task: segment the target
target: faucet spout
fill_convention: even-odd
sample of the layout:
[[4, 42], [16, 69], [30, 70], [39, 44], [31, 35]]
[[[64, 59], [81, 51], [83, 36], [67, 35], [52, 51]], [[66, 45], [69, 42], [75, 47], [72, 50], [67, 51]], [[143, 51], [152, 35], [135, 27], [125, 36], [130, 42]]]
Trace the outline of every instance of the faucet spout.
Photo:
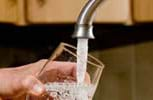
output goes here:
[[92, 26], [93, 22], [96, 9], [100, 6], [99, 5], [105, 0], [89, 0], [84, 7], [81, 12], [77, 20], [77, 22], [75, 26], [75, 30], [73, 35], [72, 36], [72, 37], [79, 38], [87, 38], [92, 39], [94, 38], [93, 31], [93, 24]]

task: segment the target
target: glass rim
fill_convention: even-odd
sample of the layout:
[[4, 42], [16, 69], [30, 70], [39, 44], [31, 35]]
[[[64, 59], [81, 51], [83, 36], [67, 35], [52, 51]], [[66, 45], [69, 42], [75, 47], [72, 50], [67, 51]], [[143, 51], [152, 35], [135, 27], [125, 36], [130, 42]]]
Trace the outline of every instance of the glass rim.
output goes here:
[[[93, 62], [88, 60], [87, 62], [90, 64], [99, 68], [102, 70], [104, 67], [104, 65], [101, 61], [90, 54], [88, 54], [88, 58], [89, 57], [98, 63], [98, 64], [93, 63]], [[77, 50], [77, 48], [76, 47], [72, 45], [67, 43], [62, 42], [58, 45], [61, 46], [63, 46], [63, 49], [65, 50], [74, 56], [77, 57], [77, 55], [70, 50], [66, 48], [64, 48], [64, 46], [70, 47], [71, 48], [75, 50]]]

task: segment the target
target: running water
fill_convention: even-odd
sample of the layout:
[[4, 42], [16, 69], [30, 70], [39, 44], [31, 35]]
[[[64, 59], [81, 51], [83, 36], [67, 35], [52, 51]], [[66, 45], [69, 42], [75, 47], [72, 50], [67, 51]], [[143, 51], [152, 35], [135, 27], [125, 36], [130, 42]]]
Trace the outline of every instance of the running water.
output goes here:
[[78, 39], [77, 48], [77, 80], [78, 84], [79, 84], [83, 83], [84, 80], [87, 67], [87, 62], [88, 48], [88, 39]]

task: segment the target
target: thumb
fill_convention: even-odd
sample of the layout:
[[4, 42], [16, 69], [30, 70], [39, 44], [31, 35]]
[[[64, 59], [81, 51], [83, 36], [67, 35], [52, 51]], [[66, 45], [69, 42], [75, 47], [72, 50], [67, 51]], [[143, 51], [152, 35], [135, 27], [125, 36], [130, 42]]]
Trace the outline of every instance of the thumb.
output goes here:
[[36, 77], [32, 76], [27, 76], [24, 80], [23, 78], [22, 84], [25, 91], [25, 92], [33, 95], [38, 96], [44, 93], [45, 91], [45, 87], [44, 86]]

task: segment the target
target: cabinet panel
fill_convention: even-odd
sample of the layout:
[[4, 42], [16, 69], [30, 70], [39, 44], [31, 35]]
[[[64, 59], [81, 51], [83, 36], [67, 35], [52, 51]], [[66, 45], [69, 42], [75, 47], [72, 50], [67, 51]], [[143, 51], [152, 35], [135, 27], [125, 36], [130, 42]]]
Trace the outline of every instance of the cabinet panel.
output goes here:
[[17, 0], [0, 0], [0, 21], [3, 22], [15, 22], [17, 19]]
[[[67, 23], [71, 22], [75, 22], [82, 8], [88, 0], [28, 0], [28, 7], [27, 13], [28, 17], [28, 21], [34, 23], [46, 23], [50, 22], [54, 23], [69, 22]], [[101, 6], [98, 10], [95, 21], [98, 22], [126, 22], [129, 18], [129, 0], [106, 0]]]
[[108, 23], [106, 22], [112, 23], [114, 22], [119, 23], [117, 22], [121, 23], [119, 22], [124, 23], [128, 23], [131, 19], [131, 14], [130, 10], [131, 12], [130, 4], [130, 0], [106, 0], [104, 4], [101, 5], [97, 11], [97, 13], [95, 21], [98, 22], [104, 22]]
[[152, 21], [153, 23], [153, 8], [152, 3], [153, 5], [153, 0], [134, 0], [134, 20], [138, 22], [151, 22]]
[[85, 0], [28, 0], [28, 20], [31, 22], [35, 22], [42, 23], [47, 22], [45, 23], [50, 22], [57, 22], [55, 23], [62, 22], [74, 22], [76, 19], [78, 15], [79, 14], [82, 7], [86, 2]]

